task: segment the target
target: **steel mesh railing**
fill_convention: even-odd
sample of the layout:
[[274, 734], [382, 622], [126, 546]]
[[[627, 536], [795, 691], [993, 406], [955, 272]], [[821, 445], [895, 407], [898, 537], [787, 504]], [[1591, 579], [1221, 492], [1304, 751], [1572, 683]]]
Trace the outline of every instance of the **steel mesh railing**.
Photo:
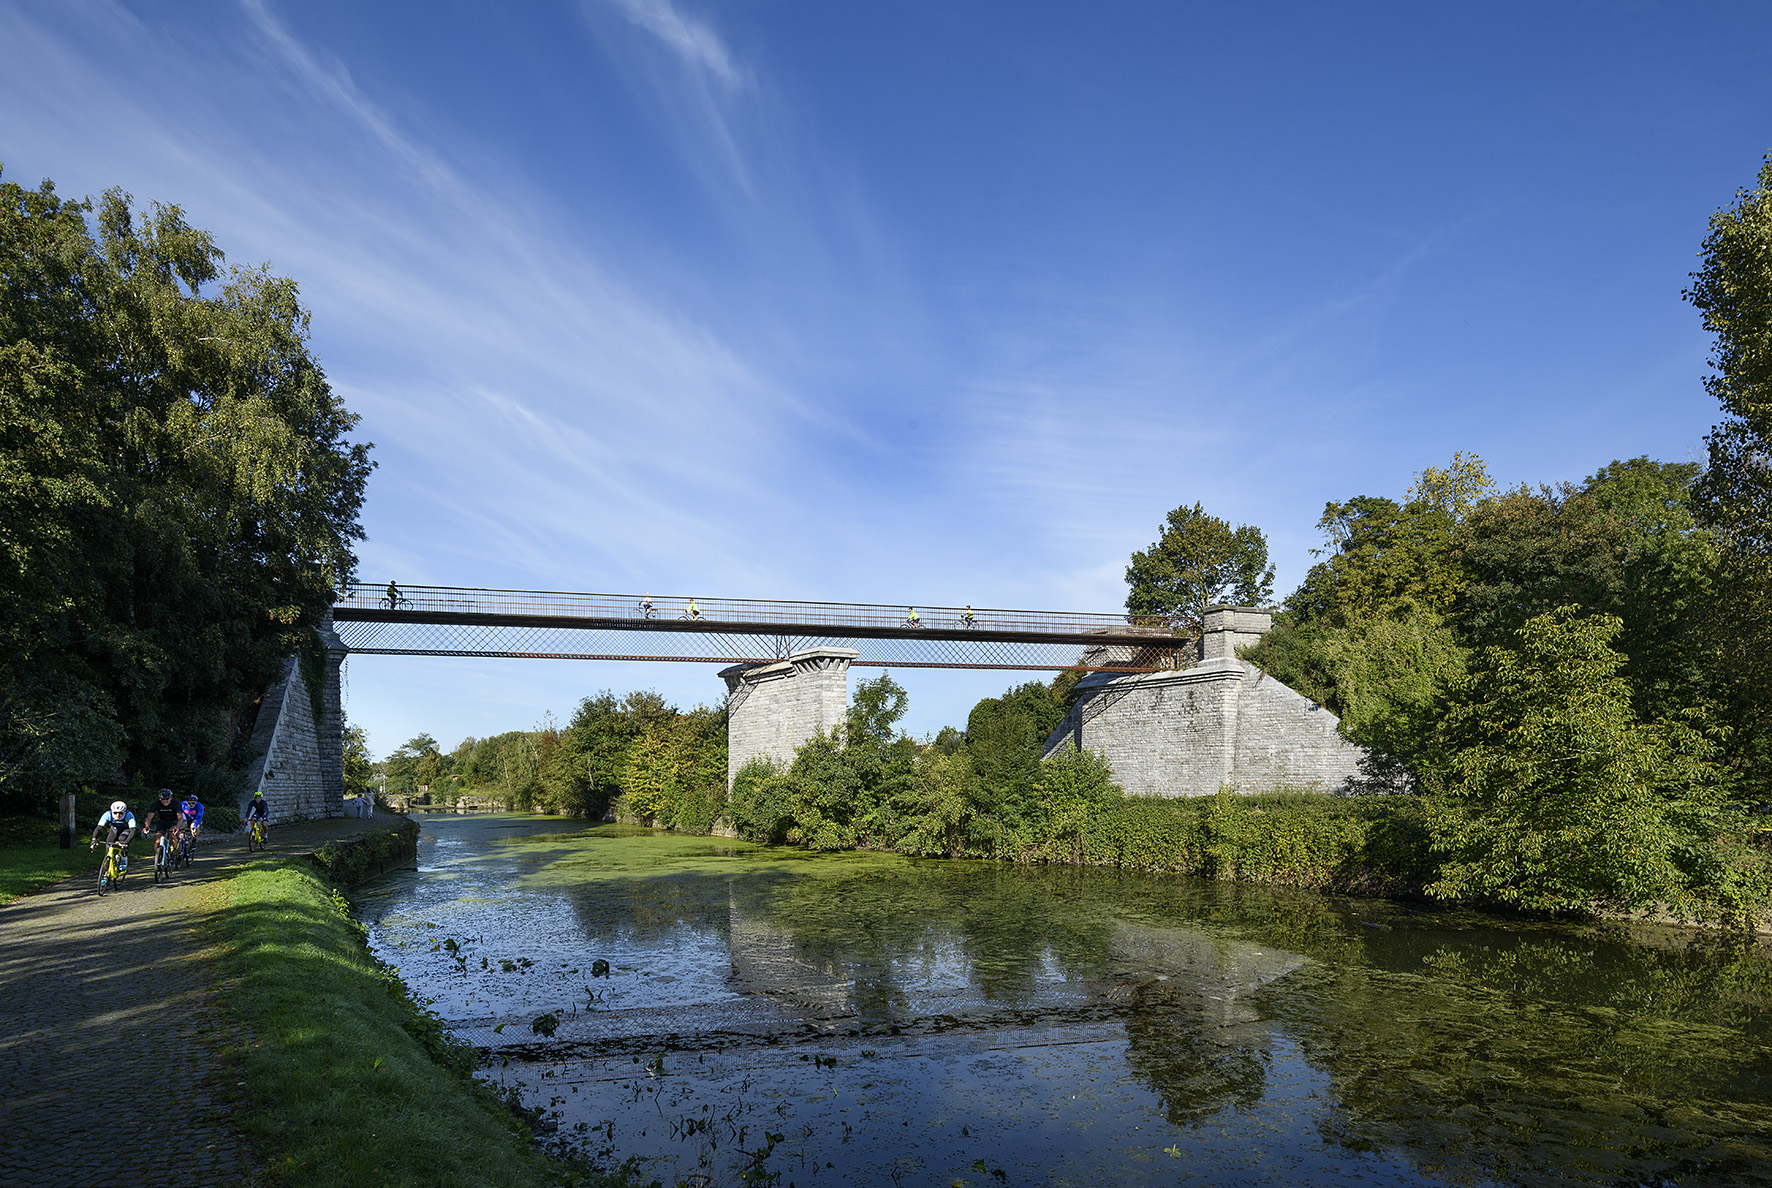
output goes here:
[[672, 661], [731, 664], [775, 660], [811, 648], [834, 645], [859, 651], [854, 664], [897, 667], [1144, 671], [1172, 667], [1175, 650], [1187, 643], [1161, 627], [1122, 615], [973, 608], [918, 606], [914, 622], [907, 607], [873, 604], [503, 590], [426, 586], [386, 587], [357, 582], [334, 604], [334, 627], [347, 649], [358, 653]]

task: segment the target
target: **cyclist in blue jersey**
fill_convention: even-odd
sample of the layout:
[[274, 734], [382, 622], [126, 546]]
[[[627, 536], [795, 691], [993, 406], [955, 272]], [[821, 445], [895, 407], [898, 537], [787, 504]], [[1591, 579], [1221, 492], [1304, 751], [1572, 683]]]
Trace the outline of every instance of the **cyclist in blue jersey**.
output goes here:
[[102, 837], [106, 845], [116, 842], [122, 843], [123, 849], [119, 857], [119, 874], [127, 872], [128, 858], [127, 848], [137, 829], [137, 821], [125, 803], [119, 800], [112, 803], [107, 812], [101, 815], [95, 827], [89, 848], [96, 848]]
[[181, 801], [179, 807], [179, 814], [190, 837], [190, 845], [194, 848], [198, 839], [204, 814], [204, 807], [194, 792]]

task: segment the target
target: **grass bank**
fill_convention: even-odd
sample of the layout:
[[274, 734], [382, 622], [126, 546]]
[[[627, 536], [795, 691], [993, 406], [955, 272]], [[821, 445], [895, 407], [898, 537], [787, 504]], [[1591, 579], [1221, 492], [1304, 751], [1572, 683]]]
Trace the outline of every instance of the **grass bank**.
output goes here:
[[379, 966], [364, 946], [362, 929], [349, 917], [346, 905], [305, 862], [291, 860], [259, 865], [229, 880], [222, 920], [228, 942], [226, 1004], [257, 1038], [254, 1046], [237, 1053], [248, 1099], [234, 1120], [266, 1156], [273, 1182], [340, 1188], [474, 1188], [493, 1184], [515, 1188], [550, 1185], [628, 1185], [630, 1180], [550, 1162], [536, 1150], [512, 1112], [469, 1076], [474, 1055], [408, 995], [394, 973]]

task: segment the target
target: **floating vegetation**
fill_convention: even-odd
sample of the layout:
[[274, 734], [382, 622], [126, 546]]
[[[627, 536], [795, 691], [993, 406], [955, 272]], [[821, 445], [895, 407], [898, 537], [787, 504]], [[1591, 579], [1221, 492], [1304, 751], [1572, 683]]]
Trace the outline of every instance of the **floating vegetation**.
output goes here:
[[[1168, 876], [729, 847], [726, 854], [658, 834], [550, 836], [546, 864], [498, 857], [545, 851], [473, 842], [484, 817], [435, 822], [480, 857], [455, 863], [453, 886], [409, 879], [363, 896], [382, 923], [371, 937], [417, 992], [450, 1000], [444, 1016], [490, 1056], [489, 1079], [559, 1125], [550, 1141], [607, 1165], [636, 1156], [663, 1182], [810, 1183], [814, 1168], [844, 1182], [942, 1184], [1020, 1181], [1170, 1184], [1179, 1168], [1231, 1182], [1284, 1175], [1294, 1182], [1562, 1185], [1679, 1181], [1772, 1185], [1772, 966], [1763, 947], [1495, 917]], [[426, 934], [438, 923], [455, 950]]]

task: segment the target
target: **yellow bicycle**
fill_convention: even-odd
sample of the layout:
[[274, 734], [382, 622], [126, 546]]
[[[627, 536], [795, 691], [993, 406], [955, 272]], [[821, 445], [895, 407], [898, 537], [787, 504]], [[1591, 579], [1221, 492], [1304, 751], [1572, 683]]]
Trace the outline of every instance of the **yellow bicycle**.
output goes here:
[[266, 823], [262, 818], [251, 818], [249, 825], [249, 853], [255, 848], [262, 852], [266, 847], [268, 831]]
[[110, 890], [120, 884], [124, 876], [122, 857], [124, 846], [122, 842], [108, 842], [105, 847], [105, 854], [99, 866], [98, 873], [97, 891], [100, 896], [108, 894]]

